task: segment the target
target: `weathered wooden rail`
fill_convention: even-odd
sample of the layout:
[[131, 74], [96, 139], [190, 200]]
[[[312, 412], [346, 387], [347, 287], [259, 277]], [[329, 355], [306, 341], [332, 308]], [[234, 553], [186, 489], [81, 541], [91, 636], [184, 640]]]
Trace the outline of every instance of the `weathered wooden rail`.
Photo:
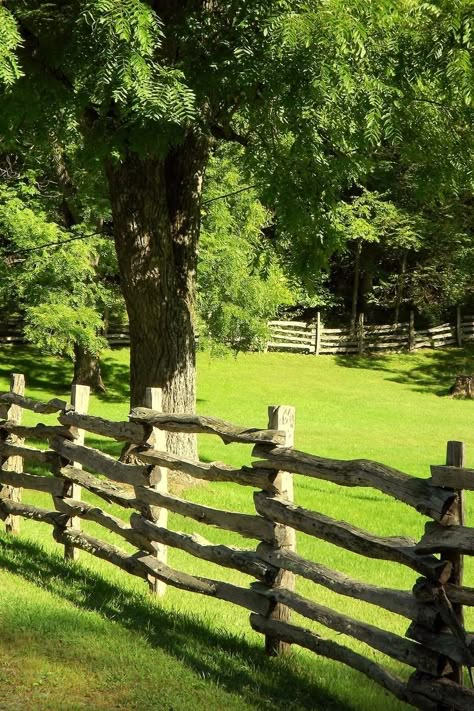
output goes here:
[[[17, 318], [0, 322], [0, 344], [8, 344], [21, 345], [27, 343], [23, 329], [24, 325], [21, 319]], [[113, 347], [118, 346], [130, 346], [130, 340], [129, 329], [127, 324], [111, 324], [107, 330], [106, 337], [109, 345]]]
[[[474, 636], [465, 630], [462, 605], [474, 606], [474, 589], [462, 585], [463, 555], [474, 555], [474, 531], [463, 519], [463, 489], [474, 489], [474, 471], [465, 468], [462, 444], [449, 442], [446, 465], [433, 467], [431, 479], [415, 478], [379, 463], [365, 460], [337, 461], [301, 452], [293, 448], [294, 408], [284, 406], [269, 408], [269, 429], [237, 427], [219, 419], [192, 415], [170, 415], [148, 407], [133, 409], [128, 422], [115, 422], [87, 414], [88, 388], [75, 386], [71, 405], [55, 398], [44, 404], [24, 395], [24, 376], [13, 375], [10, 392], [0, 395], [0, 515], [10, 533], [18, 533], [20, 517], [52, 526], [54, 539], [64, 546], [66, 558], [76, 558], [80, 549], [147, 581], [154, 593], [164, 595], [167, 585], [232, 603], [251, 611], [250, 626], [265, 636], [267, 654], [280, 654], [293, 644], [352, 667], [408, 704], [421, 709], [452, 709], [463, 711], [474, 709], [474, 691], [464, 685], [463, 667], [474, 667]], [[420, 542], [404, 537], [382, 537], [293, 503], [293, 476], [318, 478], [336, 485], [371, 488], [393, 498], [431, 519]], [[417, 572], [420, 576], [413, 590], [397, 590], [369, 584], [300, 556], [296, 550], [296, 530], [368, 558], [397, 563]], [[254, 488], [255, 513], [245, 514], [197, 504], [169, 493], [166, 487], [166, 469], [181, 470], [192, 477]], [[208, 463], [180, 459], [163, 450], [163, 431], [196, 432], [220, 437], [224, 442], [254, 444], [252, 466], [237, 468], [218, 462]], [[299, 576], [329, 590], [407, 618], [406, 637], [342, 614], [298, 593], [296, 589]], [[412, 669], [410, 679], [400, 678], [372, 659], [336, 641], [324, 639], [312, 631], [290, 622], [291, 611], [361, 642]], [[238, 585], [195, 575], [171, 567], [166, 560], [167, 547], [177, 548], [195, 557], [249, 575], [255, 582]], [[211, 542], [202, 536], [169, 529], [164, 511], [171, 511], [195, 521], [240, 535], [245, 543], [235, 546]], [[84, 440], [88, 432], [128, 443], [132, 461], [120, 461], [89, 446]], [[93, 521], [138, 549], [133, 555], [80, 529], [82, 521]], [[23, 409], [41, 415], [57, 413], [58, 425], [21, 425]], [[120, 518], [90, 500], [81, 500], [81, 490], [128, 510], [128, 517]], [[43, 508], [23, 500], [22, 492], [41, 492], [52, 496], [52, 508]], [[149, 391], [146, 402], [160, 402], [158, 393]], [[44, 442], [41, 448], [32, 445], [29, 440]]]
[[[317, 314], [316, 318], [310, 322], [302, 321], [275, 320], [268, 323], [270, 335], [266, 350], [290, 352], [300, 352], [319, 355], [352, 354], [399, 351], [412, 351], [424, 348], [439, 348], [461, 344], [474, 340], [474, 315], [462, 315], [459, 308], [455, 322], [447, 322], [427, 329], [415, 329], [415, 315], [412, 311], [409, 321], [396, 324], [372, 325], [365, 323], [363, 314], [361, 314], [356, 327], [329, 328], [324, 325], [321, 314]], [[105, 337], [110, 347], [130, 347], [129, 325], [110, 323], [107, 328]], [[18, 321], [10, 321], [0, 325], [0, 344], [25, 344], [22, 323]]]
[[423, 348], [437, 348], [456, 345], [460, 346], [465, 342], [474, 341], [474, 316], [470, 315], [461, 316], [459, 309], [455, 323], [448, 322], [426, 329], [415, 329], [415, 318], [412, 311], [409, 321], [393, 325], [368, 325], [361, 314], [355, 328], [326, 328], [319, 313], [312, 322], [298, 321], [269, 321], [270, 339], [267, 346], [268, 350], [301, 352], [319, 355], [350, 354], [358, 354], [369, 352], [412, 351]]

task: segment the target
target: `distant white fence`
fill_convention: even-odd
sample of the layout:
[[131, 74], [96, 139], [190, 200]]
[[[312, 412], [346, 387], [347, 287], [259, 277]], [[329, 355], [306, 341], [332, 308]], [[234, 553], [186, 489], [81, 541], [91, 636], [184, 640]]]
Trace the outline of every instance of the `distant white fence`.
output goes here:
[[[24, 344], [27, 342], [23, 333], [23, 326], [21, 320], [11, 320], [0, 322], [0, 344]], [[128, 325], [111, 325], [105, 336], [110, 346], [130, 346], [130, 341], [129, 330]]]
[[[318, 355], [353, 354], [368, 352], [413, 351], [422, 348], [436, 348], [455, 345], [461, 346], [465, 342], [474, 341], [474, 315], [461, 316], [459, 309], [455, 323], [445, 323], [428, 329], [416, 330], [413, 311], [410, 317], [410, 321], [393, 325], [368, 325], [361, 314], [355, 330], [348, 328], [325, 328], [319, 313], [312, 322], [296, 321], [269, 321], [270, 337], [266, 350], [310, 353]], [[26, 343], [22, 330], [22, 324], [18, 321], [0, 322], [0, 344], [21, 344]], [[109, 346], [114, 347], [131, 345], [128, 324], [109, 324], [106, 336]]]
[[428, 329], [416, 330], [413, 312], [410, 317], [410, 321], [393, 325], [365, 325], [362, 314], [355, 329], [347, 328], [325, 328], [319, 314], [313, 322], [295, 321], [269, 321], [270, 339], [266, 349], [276, 351], [290, 351], [310, 353], [318, 355], [345, 354], [352, 354], [368, 352], [411, 351], [423, 348], [436, 348], [455, 345], [461, 346], [464, 342], [474, 340], [474, 315], [462, 316], [458, 310], [456, 323], [445, 323]]
[[21, 344], [26, 342], [23, 333], [21, 323], [17, 320], [9, 320], [0, 322], [0, 344]]

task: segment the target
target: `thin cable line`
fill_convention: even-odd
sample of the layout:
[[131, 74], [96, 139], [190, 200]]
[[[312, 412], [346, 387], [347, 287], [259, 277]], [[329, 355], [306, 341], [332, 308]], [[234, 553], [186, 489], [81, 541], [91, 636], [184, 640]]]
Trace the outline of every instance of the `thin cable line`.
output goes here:
[[[91, 238], [98, 235], [82, 235], [55, 242], [44, 243], [35, 247], [20, 249], [13, 252], [4, 252], [2, 256], [9, 257], [35, 252], [44, 249], [63, 245], [67, 243]], [[202, 204], [203, 206], [216, 201], [242, 193], [242, 192], [256, 188], [260, 184], [253, 184], [255, 185], [246, 186], [237, 190], [206, 200]]]
[[253, 185], [247, 186], [231, 192], [203, 201], [202, 206], [206, 205], [215, 201], [226, 198], [231, 196], [236, 195], [245, 191], [253, 189], [261, 185], [258, 183]]
[[38, 251], [42, 249], [57, 246], [61, 246], [67, 243], [74, 241], [82, 240], [91, 238], [97, 235], [81, 235], [56, 242], [52, 242], [44, 243], [40, 245], [34, 247], [21, 249], [11, 252], [3, 253], [2, 257], [3, 256], [9, 257], [33, 252]]

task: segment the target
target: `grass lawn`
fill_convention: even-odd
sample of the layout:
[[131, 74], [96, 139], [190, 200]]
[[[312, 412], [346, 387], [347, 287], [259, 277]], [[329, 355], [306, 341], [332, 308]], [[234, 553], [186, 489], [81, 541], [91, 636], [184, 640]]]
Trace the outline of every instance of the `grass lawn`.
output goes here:
[[[267, 660], [262, 653], [262, 639], [250, 630], [247, 613], [229, 604], [171, 589], [162, 601], [151, 600], [143, 582], [83, 553], [79, 565], [65, 565], [48, 526], [25, 521], [18, 540], [0, 534], [0, 709], [183, 709], [329, 709], [389, 711], [406, 708], [355, 671], [296, 648], [287, 659]], [[447, 439], [465, 440], [468, 448], [468, 466], [473, 466], [474, 403], [444, 397], [456, 374], [473, 371], [474, 351], [455, 349], [379, 357], [319, 357], [290, 354], [250, 354], [216, 360], [202, 353], [199, 358], [198, 405], [200, 413], [222, 417], [241, 425], [265, 427], [268, 404], [291, 404], [297, 406], [296, 447], [322, 456], [375, 459], [418, 476], [429, 476], [429, 464], [444, 463]], [[303, 477], [296, 477], [296, 503], [380, 534], [421, 537], [425, 519], [404, 505], [372, 490], [343, 488]], [[375, 584], [410, 589], [417, 575], [395, 564], [370, 561], [304, 535], [298, 535], [299, 554]], [[64, 364], [27, 349], [4, 348], [0, 355], [0, 388], [6, 390], [10, 371], [26, 373], [28, 395], [40, 398], [67, 394], [71, 372]], [[121, 420], [127, 416], [128, 379], [126, 349], [106, 353], [103, 370], [109, 393], [92, 399], [90, 413]], [[298, 579], [298, 592], [333, 608], [403, 635], [409, 622], [377, 608], [336, 595], [309, 582]], [[253, 511], [251, 489], [229, 484], [212, 484], [188, 490], [184, 495], [195, 501], [233, 510]], [[179, 569], [243, 584], [250, 582], [246, 577], [170, 549], [169, 563]], [[250, 461], [250, 448], [239, 444], [226, 447], [212, 437], [200, 438], [200, 457], [238, 465]], [[409, 674], [408, 669], [357, 642], [307, 621], [302, 624], [361, 652], [399, 674]], [[212, 541], [252, 546], [238, 537], [173, 515], [169, 525], [177, 530], [199, 532]], [[126, 548], [126, 544], [93, 524], [84, 523], [85, 530]], [[49, 507], [48, 497], [25, 492], [25, 501]], [[115, 446], [91, 436], [85, 441], [113, 452]], [[466, 560], [466, 584], [474, 586], [474, 567]], [[467, 495], [468, 524], [474, 525], [473, 498]], [[119, 508], [101, 502], [101, 507], [123, 516]], [[468, 626], [474, 629], [474, 618], [468, 610]], [[26, 413], [25, 422], [33, 422], [33, 416]], [[97, 500], [87, 492], [84, 499]]]

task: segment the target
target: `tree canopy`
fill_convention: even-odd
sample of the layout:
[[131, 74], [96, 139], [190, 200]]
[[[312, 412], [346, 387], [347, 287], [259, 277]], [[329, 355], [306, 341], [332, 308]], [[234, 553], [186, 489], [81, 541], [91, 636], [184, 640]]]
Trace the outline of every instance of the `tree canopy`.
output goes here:
[[[334, 252], [344, 253], [363, 218], [357, 215], [370, 201], [380, 228], [372, 244], [391, 243], [395, 255], [402, 235], [417, 235], [416, 212], [428, 219], [440, 205], [447, 216], [449, 202], [472, 195], [472, 26], [473, 10], [470, 0], [385, 0], [375, 3], [328, 0], [185, 1], [97, 0], [43, 3], [38, 0], [2, 0], [0, 15], [0, 133], [3, 152], [26, 149], [51, 162], [60, 153], [58, 180], [70, 214], [69, 229], [89, 210], [100, 213], [100, 230], [109, 227], [114, 236], [121, 286], [131, 327], [131, 402], [141, 404], [147, 384], [162, 386], [167, 410], [192, 409], [194, 400], [194, 314], [203, 181], [213, 152], [224, 142], [242, 147], [238, 163], [244, 181], [254, 186], [255, 203], [261, 210], [256, 257], [273, 252], [269, 274], [283, 264], [288, 279], [304, 277], [307, 286], [321, 284], [321, 266], [329, 267]], [[208, 211], [206, 240], [219, 268], [233, 259], [240, 270], [249, 235], [219, 263], [216, 248], [217, 223]], [[212, 311], [222, 327], [231, 310], [221, 308], [225, 296], [222, 290]]]

